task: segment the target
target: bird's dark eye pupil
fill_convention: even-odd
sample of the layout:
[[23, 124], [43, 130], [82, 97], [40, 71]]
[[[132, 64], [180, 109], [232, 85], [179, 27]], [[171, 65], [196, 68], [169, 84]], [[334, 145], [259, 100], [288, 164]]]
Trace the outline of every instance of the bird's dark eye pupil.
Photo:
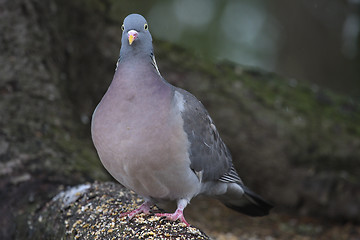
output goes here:
[[148, 29], [148, 25], [146, 24], [144, 24], [144, 29], [147, 30]]
[[124, 32], [124, 25], [122, 25], [121, 28]]

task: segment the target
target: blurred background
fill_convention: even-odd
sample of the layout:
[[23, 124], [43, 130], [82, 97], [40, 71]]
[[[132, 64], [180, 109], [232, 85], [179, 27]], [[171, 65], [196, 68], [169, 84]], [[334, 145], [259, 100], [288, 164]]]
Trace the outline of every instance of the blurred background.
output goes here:
[[316, 0], [312, 1], [300, 0], [295, 1], [277, 0], [270, 1], [262, 0], [181, 0], [155, 0], [143, 2], [133, 1], [113, 1], [114, 19], [120, 17], [114, 13], [124, 12], [124, 17], [129, 13], [129, 9], [143, 14], [147, 19], [150, 25], [150, 29], [154, 37], [176, 43], [192, 50], [198, 54], [215, 60], [226, 59], [245, 65], [258, 67], [270, 71], [276, 72], [295, 81], [304, 81], [340, 92], [356, 98], [360, 97], [360, 58], [359, 54], [360, 38], [360, 0]]

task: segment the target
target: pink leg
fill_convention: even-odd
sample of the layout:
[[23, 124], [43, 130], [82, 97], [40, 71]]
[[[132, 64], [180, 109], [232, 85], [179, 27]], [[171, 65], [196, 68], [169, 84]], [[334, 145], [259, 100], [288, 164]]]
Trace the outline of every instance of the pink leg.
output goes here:
[[180, 199], [177, 204], [177, 208], [175, 212], [171, 214], [172, 213], [159, 213], [155, 214], [155, 216], [162, 217], [166, 217], [166, 219], [173, 221], [175, 221], [179, 219], [182, 223], [186, 224], [186, 226], [190, 226], [186, 220], [185, 219], [184, 214], [183, 216], [183, 211], [187, 204], [187, 200], [183, 199]]
[[140, 206], [140, 207], [132, 211], [127, 212], [123, 213], [120, 214], [120, 217], [128, 216], [130, 218], [128, 219], [132, 219], [136, 214], [142, 213], [149, 214], [150, 212], [150, 204], [151, 206], [150, 202], [146, 201]]

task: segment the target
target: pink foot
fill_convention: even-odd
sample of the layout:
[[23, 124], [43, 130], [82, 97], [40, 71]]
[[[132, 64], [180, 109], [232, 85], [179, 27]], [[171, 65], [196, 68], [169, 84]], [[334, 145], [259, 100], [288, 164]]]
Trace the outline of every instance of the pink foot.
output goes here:
[[150, 204], [148, 202], [144, 202], [140, 207], [132, 211], [127, 212], [119, 214], [120, 218], [126, 216], [128, 216], [130, 220], [131, 219], [137, 214], [142, 213], [149, 214], [150, 212]]
[[187, 227], [190, 226], [186, 220], [185, 219], [183, 214], [183, 210], [179, 209], [177, 209], [173, 214], [169, 213], [159, 213], [155, 214], [155, 216], [162, 217], [166, 217], [166, 219], [173, 221], [175, 221], [179, 219], [180, 221], [180, 222], [184, 223]]

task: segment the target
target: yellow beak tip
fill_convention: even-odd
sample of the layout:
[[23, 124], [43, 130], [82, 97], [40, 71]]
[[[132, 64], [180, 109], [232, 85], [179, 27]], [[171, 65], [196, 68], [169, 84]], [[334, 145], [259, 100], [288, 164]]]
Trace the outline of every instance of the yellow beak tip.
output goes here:
[[129, 43], [130, 46], [133, 42], [134, 40], [135, 39], [133, 35], [130, 35], [128, 39]]

